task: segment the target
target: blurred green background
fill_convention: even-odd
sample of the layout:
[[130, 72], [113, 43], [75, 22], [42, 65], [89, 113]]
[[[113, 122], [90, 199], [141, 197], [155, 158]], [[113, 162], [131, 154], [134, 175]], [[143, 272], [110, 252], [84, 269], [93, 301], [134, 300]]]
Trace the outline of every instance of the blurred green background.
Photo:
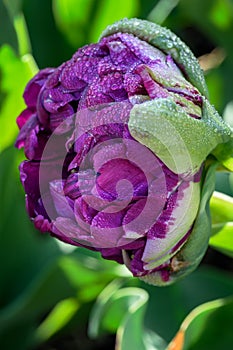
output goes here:
[[[117, 338], [117, 349], [156, 350], [165, 349], [178, 330], [182, 322], [192, 309], [200, 305], [184, 322], [169, 350], [196, 349], [231, 349], [233, 342], [232, 326], [233, 316], [233, 259], [233, 206], [228, 204], [229, 217], [228, 236], [214, 244], [218, 252], [210, 247], [201, 266], [190, 276], [172, 286], [161, 288], [149, 286], [133, 278], [124, 267], [100, 258], [99, 254], [78, 248], [74, 249], [59, 243], [48, 235], [42, 235], [34, 229], [25, 212], [24, 195], [19, 179], [18, 166], [24, 155], [13, 147], [17, 131], [15, 119], [24, 107], [22, 96], [26, 83], [36, 72], [37, 68], [57, 66], [69, 58], [80, 46], [97, 41], [101, 32], [108, 24], [125, 17], [136, 17], [150, 20], [168, 27], [185, 41], [200, 60], [201, 65], [205, 72], [211, 102], [229, 123], [233, 126], [233, 0], [116, 0], [0, 0], [0, 197], [1, 203], [0, 220], [0, 347], [4, 350], [19, 350], [34, 349], [41, 350], [66, 349], [97, 350], [114, 349]], [[233, 176], [222, 172], [216, 178], [216, 189], [233, 196]], [[213, 202], [213, 216], [216, 207]]]

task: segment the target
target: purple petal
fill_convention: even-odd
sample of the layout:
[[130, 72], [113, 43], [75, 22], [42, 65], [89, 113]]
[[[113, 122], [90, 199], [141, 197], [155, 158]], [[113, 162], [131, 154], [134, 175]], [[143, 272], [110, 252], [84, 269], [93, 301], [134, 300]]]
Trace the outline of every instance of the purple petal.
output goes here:
[[89, 231], [91, 230], [90, 226], [94, 217], [95, 217], [98, 212], [93, 207], [89, 205], [88, 200], [84, 200], [86, 199], [86, 196], [82, 197], [81, 197], [76, 200], [75, 201], [74, 212], [76, 220], [79, 226], [83, 228], [84, 230]]
[[112, 36], [113, 37], [119, 40], [126, 46], [129, 51], [133, 53], [139, 63], [150, 63], [155, 61], [160, 62], [166, 58], [165, 54], [161, 51], [148, 43], [138, 38], [133, 35], [125, 33], [114, 34], [116, 35]]
[[143, 84], [143, 81], [139, 74], [138, 74], [135, 72], [131, 73], [131, 72], [127, 73], [126, 73], [124, 77], [124, 87], [128, 94], [128, 96], [139, 95], [147, 95], [147, 92]]
[[98, 65], [98, 75], [101, 77], [105, 76], [109, 74], [118, 72], [119, 73], [123, 73], [123, 72], [120, 66], [114, 64], [109, 56], [107, 56], [102, 59], [102, 61], [101, 59]]
[[20, 130], [24, 125], [28, 120], [29, 120], [32, 115], [36, 114], [36, 110], [33, 106], [32, 108], [28, 108], [23, 111], [17, 118], [17, 124]]
[[118, 140], [113, 140], [109, 142], [100, 143], [100, 145], [95, 147], [95, 148], [92, 153], [94, 153], [92, 155], [93, 167], [96, 173], [98, 173], [101, 167], [106, 163], [111, 160], [116, 159], [126, 158], [126, 148], [124, 144]]
[[[85, 82], [86, 83], [91, 83], [97, 75], [98, 68], [98, 64], [101, 58], [97, 57], [92, 57], [84, 56], [79, 58], [78, 57], [77, 61], [72, 62], [71, 60], [70, 63], [71, 66], [68, 65], [66, 68], [69, 72], [68, 74], [72, 74], [74, 77], [74, 75], [79, 79]], [[62, 75], [61, 78], [62, 83], [64, 80], [64, 84], [68, 84], [67, 80], [66, 82], [66, 76]]]
[[[146, 244], [142, 259], [145, 263], [145, 270], [150, 270], [157, 267], [162, 263], [163, 263], [176, 253], [173, 250], [174, 246], [180, 247], [179, 241], [184, 244], [183, 238], [191, 228], [196, 217], [199, 205], [200, 188], [200, 184], [189, 182], [190, 183], [181, 182], [178, 190], [176, 199], [171, 195], [173, 197], [168, 205], [171, 207], [168, 211], [169, 218], [166, 217], [166, 210], [160, 215], [163, 216], [163, 223], [165, 226], [165, 231], [163, 226], [162, 228], [162, 232], [159, 232], [160, 227], [157, 227], [158, 231], [154, 230], [148, 233]], [[162, 220], [160, 220], [161, 224]]]
[[26, 103], [28, 107], [35, 107], [37, 103], [37, 101], [38, 95], [42, 87], [45, 83], [49, 76], [51, 74], [55, 71], [54, 70], [53, 68], [47, 68], [40, 71], [35, 75], [33, 79], [30, 80], [25, 89], [24, 96], [25, 103]]
[[147, 181], [143, 172], [136, 166], [131, 163], [126, 159], [112, 159], [112, 160], [104, 164], [98, 171], [100, 174], [97, 179], [97, 190], [101, 197], [110, 200], [114, 200], [118, 198], [117, 185], [119, 183], [120, 196], [119, 200], [131, 198], [133, 201], [135, 197], [146, 195], [147, 193]]
[[44, 216], [40, 215], [39, 215], [35, 217], [34, 222], [35, 227], [42, 232], [49, 232], [51, 229], [51, 224], [47, 218], [45, 220]]
[[121, 264], [125, 263], [123, 261], [122, 254], [122, 250], [118, 248], [102, 248], [104, 249], [100, 249], [101, 253], [101, 254], [104, 259], [113, 260]]
[[119, 39], [118, 35], [112, 35], [111, 37], [103, 38], [100, 43], [100, 44], [103, 48], [104, 46], [108, 48], [110, 57], [114, 65], [119, 65], [123, 71], [125, 71], [133, 66], [139, 62], [137, 58], [131, 50], [120, 40]]
[[51, 234], [66, 243], [77, 246], [87, 245], [89, 249], [93, 249], [93, 247], [88, 243], [89, 235], [89, 234], [81, 229], [73, 220], [69, 218], [57, 217], [57, 218], [53, 223], [51, 227]]
[[42, 95], [41, 97], [43, 102], [43, 106], [45, 110], [51, 113], [55, 113], [58, 112], [61, 107], [63, 107], [74, 99], [71, 93], [65, 93], [63, 89], [60, 87], [55, 87], [57, 88], [43, 90]]
[[86, 94], [86, 108], [98, 105], [104, 103], [110, 103], [114, 101], [114, 99], [110, 97], [110, 95], [105, 94], [103, 90], [103, 85], [100, 80], [101, 79], [97, 78], [88, 86]]
[[93, 238], [94, 246], [97, 248], [106, 248], [121, 247], [133, 241], [124, 237], [124, 232], [122, 226], [122, 220], [124, 216], [124, 209], [123, 211], [110, 213], [100, 212], [93, 218], [91, 228], [91, 235]]
[[143, 84], [147, 92], [151, 99], [158, 98], [165, 98], [169, 96], [169, 93], [160, 85], [153, 80], [148, 71], [146, 66], [145, 65], [141, 65], [139, 66], [138, 66], [136, 71], [141, 77], [143, 81]]
[[16, 140], [15, 146], [18, 148], [20, 148], [24, 147], [25, 143], [25, 141], [32, 130], [37, 126], [38, 122], [36, 115], [37, 114], [32, 114], [28, 109], [24, 111], [25, 118], [22, 114], [18, 117], [18, 118], [22, 116], [21, 120], [19, 122], [22, 126], [21, 125], [21, 129]]
[[50, 114], [50, 128], [54, 133], [59, 135], [60, 134], [66, 133], [72, 129], [74, 122], [74, 112], [73, 108], [69, 105], [65, 105], [64, 107], [60, 107], [58, 111], [58, 112]]
[[58, 216], [69, 217], [67, 218], [74, 219], [74, 215], [73, 210], [74, 204], [72, 200], [68, 197], [65, 196], [63, 189], [63, 181], [61, 180], [55, 180], [51, 182], [50, 183], [50, 190], [57, 213]]
[[78, 77], [77, 72], [77, 67], [75, 67], [76, 62], [73, 60], [69, 60], [71, 61], [66, 62], [64, 66], [62, 68], [62, 72], [60, 76], [60, 81], [63, 87], [68, 90], [71, 91], [81, 91], [87, 86], [87, 82], [86, 82]]

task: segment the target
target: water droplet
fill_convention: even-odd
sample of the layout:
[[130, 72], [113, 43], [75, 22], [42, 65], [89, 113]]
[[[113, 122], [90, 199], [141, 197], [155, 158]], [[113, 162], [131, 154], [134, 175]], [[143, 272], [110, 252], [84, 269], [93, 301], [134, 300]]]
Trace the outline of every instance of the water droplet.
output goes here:
[[173, 43], [172, 42], [168, 42], [167, 44], [167, 48], [169, 48], [169, 49], [173, 47]]

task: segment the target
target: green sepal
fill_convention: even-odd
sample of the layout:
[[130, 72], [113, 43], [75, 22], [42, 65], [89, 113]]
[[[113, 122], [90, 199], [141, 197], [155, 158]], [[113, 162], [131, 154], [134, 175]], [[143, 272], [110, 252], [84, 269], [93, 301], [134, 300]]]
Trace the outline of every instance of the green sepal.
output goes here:
[[[206, 108], [203, 116], [211, 126], [212, 123], [214, 129], [219, 124], [222, 131], [223, 138], [223, 142], [217, 145], [215, 149], [211, 152], [221, 164], [229, 171], [233, 171], [233, 129], [226, 123], [224, 121], [218, 114], [215, 110], [214, 107], [211, 106], [207, 100], [204, 106]], [[212, 115], [212, 118], [209, 118], [208, 115]]]
[[197, 60], [187, 45], [178, 37], [168, 29], [151, 22], [134, 18], [130, 19], [125, 18], [107, 27], [103, 32], [101, 36], [102, 37], [108, 36], [112, 34], [121, 32], [126, 33], [130, 33], [147, 42], [153, 46], [159, 49], [165, 53], [171, 56], [185, 74], [188, 79], [204, 96], [208, 97], [208, 92], [203, 73]]
[[229, 140], [231, 131], [207, 100], [203, 100], [203, 114], [202, 119], [196, 119], [191, 117], [186, 113], [184, 108], [176, 104], [172, 98], [159, 98], [159, 99], [148, 101], [141, 104], [134, 105], [130, 113], [129, 126], [130, 133], [135, 139], [149, 148], [164, 162], [169, 169], [178, 174], [191, 175], [196, 173], [209, 154], [219, 144]]

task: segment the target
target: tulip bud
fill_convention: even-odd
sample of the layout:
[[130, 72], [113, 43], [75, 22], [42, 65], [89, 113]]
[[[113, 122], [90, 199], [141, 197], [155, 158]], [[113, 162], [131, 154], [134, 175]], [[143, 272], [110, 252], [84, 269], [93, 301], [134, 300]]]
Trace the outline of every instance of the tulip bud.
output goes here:
[[98, 251], [106, 258], [125, 264], [136, 277], [154, 285], [166, 285], [192, 271], [200, 262], [207, 248], [210, 231], [210, 219], [208, 213], [208, 203], [214, 188], [214, 176], [222, 148], [227, 149], [224, 161], [231, 156], [232, 132], [208, 101], [208, 94], [201, 68], [190, 50], [175, 34], [153, 23], [136, 19], [125, 19], [108, 27], [97, 44], [91, 44], [79, 49], [71, 59], [57, 68], [41, 70], [27, 85], [24, 96], [27, 107], [17, 119], [20, 130], [16, 143], [16, 147], [24, 147], [27, 159], [20, 166], [21, 180], [26, 193], [27, 210], [36, 227], [67, 243]]

